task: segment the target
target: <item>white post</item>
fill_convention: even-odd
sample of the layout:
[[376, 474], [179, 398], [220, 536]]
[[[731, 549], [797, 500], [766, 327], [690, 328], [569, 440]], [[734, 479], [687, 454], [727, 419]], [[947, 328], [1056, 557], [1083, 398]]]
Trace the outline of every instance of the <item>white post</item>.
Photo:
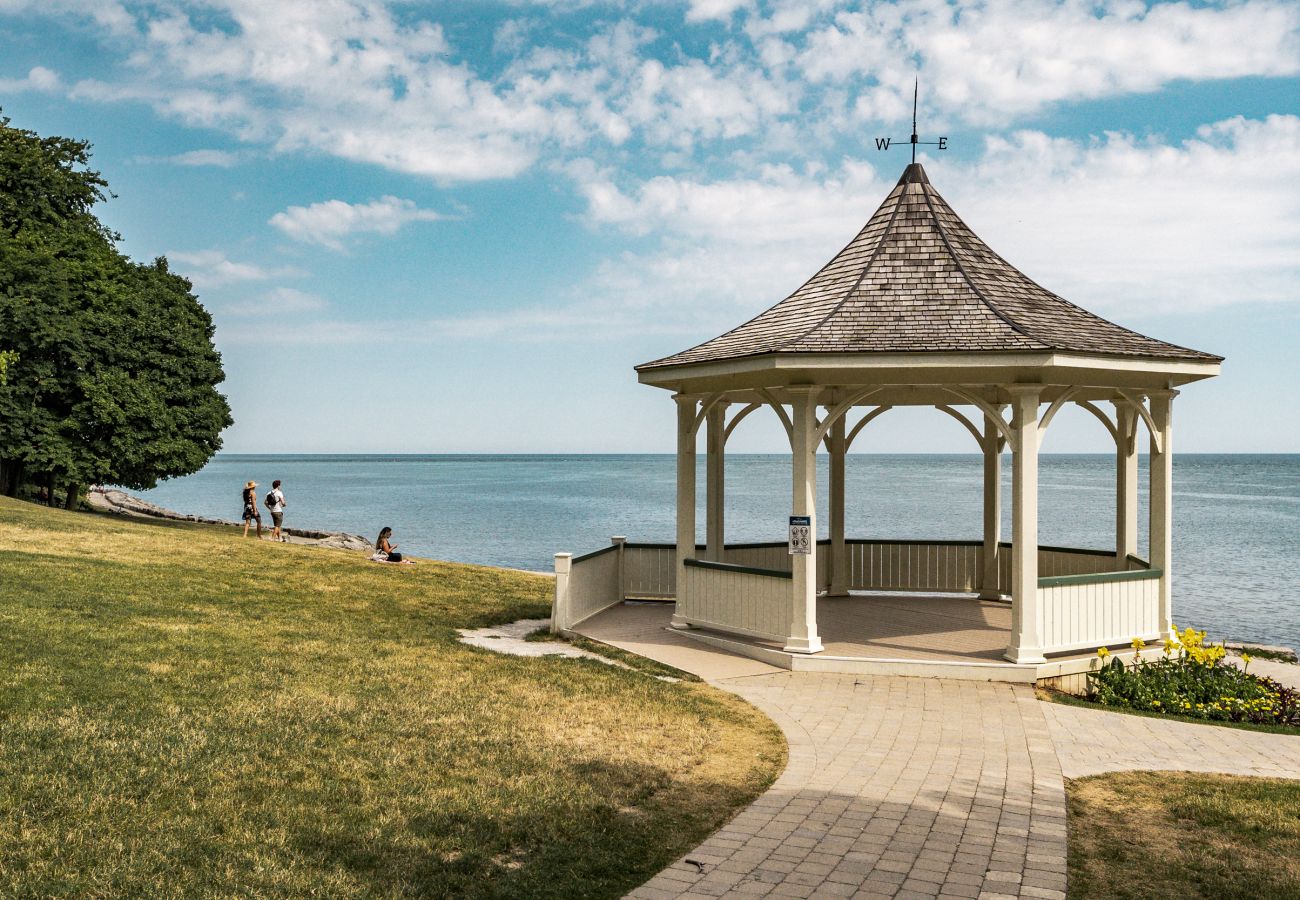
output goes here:
[[841, 416], [832, 426], [829, 436], [829, 523], [830, 527], [829, 580], [828, 596], [847, 596], [850, 587], [847, 549], [845, 537], [845, 476], [846, 462], [845, 417]]
[[554, 554], [554, 568], [556, 577], [550, 631], [554, 633], [563, 633], [568, 631], [571, 617], [569, 607], [569, 582], [571, 566], [572, 553], [564, 552]]
[[708, 559], [723, 562], [725, 554], [725, 527], [724, 523], [725, 501], [725, 428], [726, 402], [718, 402], [710, 410], [706, 417], [707, 432], [706, 467], [706, 551]]
[[815, 543], [817, 534], [816, 505], [816, 460], [817, 442], [816, 399], [820, 386], [800, 385], [788, 388], [792, 397], [793, 436], [792, 441], [792, 516], [809, 516], [814, 553], [792, 556], [792, 603], [789, 635], [784, 648], [786, 652], [813, 653], [823, 650], [818, 634], [816, 612], [817, 574]]
[[1173, 637], [1171, 580], [1172, 556], [1172, 401], [1178, 392], [1173, 390], [1149, 391], [1151, 417], [1159, 436], [1158, 447], [1156, 435], [1152, 435], [1150, 447], [1150, 565], [1163, 571], [1159, 583], [1159, 632], [1166, 637]]
[[626, 536], [611, 536], [611, 542], [616, 547], [617, 563], [617, 599], [620, 604], [624, 602], [626, 595], [625, 562], [625, 545], [627, 540]]
[[695, 556], [696, 544], [695, 528], [696, 484], [696, 436], [694, 426], [698, 403], [696, 399], [680, 395], [673, 396], [677, 403], [677, 466], [676, 531], [676, 611], [671, 621], [671, 627], [682, 629], [690, 627], [682, 612], [686, 607], [686, 571], [685, 560]]
[[979, 599], [999, 599], [1003, 596], [999, 586], [1000, 563], [1001, 509], [1001, 482], [1000, 469], [1002, 436], [997, 426], [986, 414], [982, 439], [984, 492], [983, 499], [983, 566], [980, 585]]
[[1010, 644], [1004, 657], [1017, 664], [1030, 664], [1046, 662], [1041, 647], [1041, 613], [1038, 606], [1037, 584], [1038, 530], [1038, 412], [1041, 385], [1011, 385], [1007, 389], [1012, 396], [1014, 446], [1013, 451], [1012, 624]]
[[1116, 538], [1115, 542], [1117, 570], [1127, 570], [1127, 557], [1137, 553], [1138, 461], [1135, 427], [1137, 414], [1127, 402], [1115, 401], [1117, 438], [1116, 457]]

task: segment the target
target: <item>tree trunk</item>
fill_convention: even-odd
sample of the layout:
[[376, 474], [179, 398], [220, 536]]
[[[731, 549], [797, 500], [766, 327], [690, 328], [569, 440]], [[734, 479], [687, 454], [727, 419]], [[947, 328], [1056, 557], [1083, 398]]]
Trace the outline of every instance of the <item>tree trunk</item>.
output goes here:
[[24, 467], [22, 460], [12, 459], [0, 459], [0, 494], [11, 497], [16, 497], [21, 482]]
[[80, 496], [81, 488], [80, 484], [76, 483], [68, 483], [67, 488], [65, 507], [68, 510], [74, 510], [78, 509], [78, 501]]

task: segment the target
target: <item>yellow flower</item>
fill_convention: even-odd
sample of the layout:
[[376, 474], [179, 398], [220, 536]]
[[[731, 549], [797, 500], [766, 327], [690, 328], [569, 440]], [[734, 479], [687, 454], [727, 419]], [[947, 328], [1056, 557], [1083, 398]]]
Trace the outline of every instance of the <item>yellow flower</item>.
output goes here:
[[1106, 647], [1100, 647], [1097, 651], [1097, 655], [1103, 659], [1104, 659], [1110, 655], [1110, 650]]
[[1168, 638], [1163, 641], [1164, 653], [1166, 655], [1170, 655], [1174, 650], [1180, 646], [1178, 641], [1173, 638]]
[[1140, 651], [1144, 649], [1146, 645], [1143, 639], [1136, 637], [1132, 640], [1131, 645], [1135, 651]]
[[1249, 663], [1251, 662], [1252, 658], [1249, 653], [1244, 652], [1240, 655], [1243, 662], [1243, 670], [1248, 670]]

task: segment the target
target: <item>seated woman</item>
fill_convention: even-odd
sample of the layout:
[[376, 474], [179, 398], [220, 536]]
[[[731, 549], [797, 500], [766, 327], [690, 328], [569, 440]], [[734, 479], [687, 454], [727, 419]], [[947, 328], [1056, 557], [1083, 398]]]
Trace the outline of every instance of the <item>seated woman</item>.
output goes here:
[[405, 563], [409, 564], [413, 561], [404, 559], [401, 553], [396, 552], [397, 545], [389, 540], [392, 534], [391, 527], [386, 526], [381, 529], [375, 546], [376, 550], [372, 560], [396, 563]]

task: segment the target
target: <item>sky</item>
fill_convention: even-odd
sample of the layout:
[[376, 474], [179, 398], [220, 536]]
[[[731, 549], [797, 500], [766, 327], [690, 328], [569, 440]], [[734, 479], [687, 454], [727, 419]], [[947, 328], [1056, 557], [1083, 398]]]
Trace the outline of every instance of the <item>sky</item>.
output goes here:
[[[633, 366], [714, 337], [784, 298], [840, 249], [880, 205], [908, 161], [906, 146], [878, 152], [876, 137], [907, 138], [915, 78], [922, 140], [949, 139], [920, 157], [935, 187], [992, 248], [1050, 290], [1134, 330], [1227, 357], [1221, 377], [1187, 386], [1174, 407], [1179, 452], [1300, 452], [1300, 2], [1259, 0], [1216, 3], [767, 0], [427, 2], [363, 0], [0, 0], [0, 106], [15, 126], [89, 140], [115, 195], [97, 210], [136, 260], [166, 256], [213, 314], [235, 423], [224, 435], [227, 452], [672, 452], [675, 412], [669, 393], [637, 384]], [[905, 410], [864, 431], [855, 452], [975, 452], [963, 427], [935, 410]], [[1043, 452], [1108, 452], [1108, 435], [1083, 410], [1056, 417]], [[729, 452], [778, 452], [789, 448], [773, 416], [753, 416], [732, 436]]]

